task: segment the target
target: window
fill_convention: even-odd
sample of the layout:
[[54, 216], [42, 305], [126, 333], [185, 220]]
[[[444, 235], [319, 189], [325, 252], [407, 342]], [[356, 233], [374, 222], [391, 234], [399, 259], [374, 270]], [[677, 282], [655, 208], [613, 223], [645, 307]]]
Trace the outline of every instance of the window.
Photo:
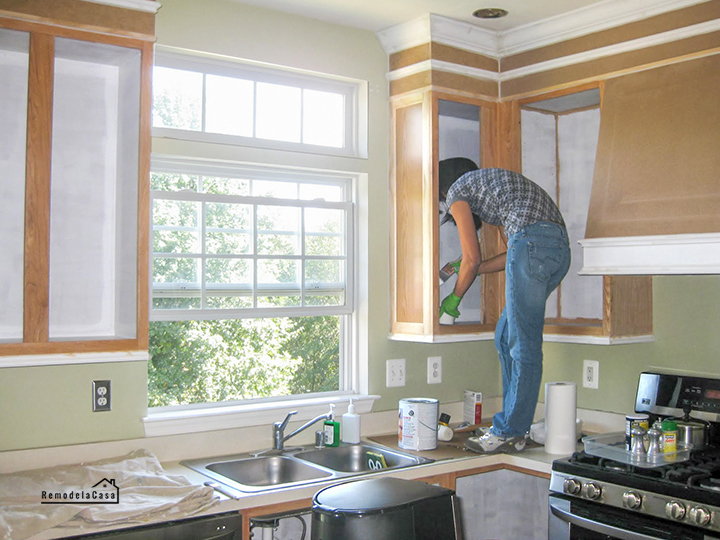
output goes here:
[[[359, 156], [362, 152], [361, 133], [362, 83], [176, 54], [158, 54], [154, 74], [153, 99], [153, 136], [179, 138], [197, 144], [192, 154], [203, 155], [202, 142], [269, 148], [267, 163], [254, 164], [153, 154], [151, 166], [151, 278], [149, 390], [150, 425], [183, 410], [192, 419], [223, 408], [227, 409], [269, 407], [282, 401], [304, 399], [311, 407], [359, 391], [359, 366], [355, 348], [354, 289], [355, 274], [354, 197], [359, 174], [337, 172], [337, 161], [322, 154]], [[283, 151], [303, 152], [316, 167], [289, 168]]]
[[153, 159], [151, 176], [152, 220], [152, 269], [150, 406], [180, 405], [347, 390], [341, 353], [346, 319], [353, 309], [353, 282], [351, 177], [275, 169], [220, 166], [183, 159]]
[[364, 115], [357, 114], [364, 103], [365, 83], [288, 71], [272, 70], [252, 64], [216, 60], [210, 61], [161, 51], [157, 53], [153, 77], [153, 135], [175, 138], [327, 154], [367, 157], [367, 151], [362, 134], [365, 130]]

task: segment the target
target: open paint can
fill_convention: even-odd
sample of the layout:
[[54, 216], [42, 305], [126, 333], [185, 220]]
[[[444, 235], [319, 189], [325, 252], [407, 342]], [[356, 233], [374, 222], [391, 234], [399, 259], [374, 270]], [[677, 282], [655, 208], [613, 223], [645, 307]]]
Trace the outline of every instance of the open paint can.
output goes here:
[[400, 400], [398, 418], [398, 447], [405, 449], [418, 451], [435, 449], [437, 445], [437, 436], [439, 403], [437, 399], [427, 398], [409, 398]]

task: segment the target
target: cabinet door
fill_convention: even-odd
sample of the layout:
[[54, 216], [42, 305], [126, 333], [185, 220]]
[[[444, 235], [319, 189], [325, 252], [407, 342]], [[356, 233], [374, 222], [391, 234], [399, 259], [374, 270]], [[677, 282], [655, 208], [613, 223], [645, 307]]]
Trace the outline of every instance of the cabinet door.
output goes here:
[[136, 331], [138, 158], [140, 73], [140, 50], [57, 37], [55, 46], [50, 208], [49, 315], [49, 340], [135, 338]]
[[0, 29], [0, 94], [3, 103], [0, 112], [0, 254], [0, 305], [0, 343], [19, 342], [23, 340], [23, 270], [25, 203], [26, 134], [29, 57], [29, 33], [5, 29]]
[[465, 540], [548, 540], [548, 501], [549, 479], [529, 475], [506, 469], [476, 475], [456, 478], [456, 492], [460, 506]]

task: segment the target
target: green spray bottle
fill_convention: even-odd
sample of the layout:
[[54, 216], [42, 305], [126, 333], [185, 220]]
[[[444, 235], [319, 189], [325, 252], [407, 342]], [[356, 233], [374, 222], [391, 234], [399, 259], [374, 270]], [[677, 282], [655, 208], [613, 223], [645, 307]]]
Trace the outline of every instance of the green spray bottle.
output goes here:
[[330, 409], [329, 418], [324, 421], [324, 441], [326, 446], [333, 447], [339, 446], [340, 440], [340, 423], [334, 419], [334, 404], [330, 404]]

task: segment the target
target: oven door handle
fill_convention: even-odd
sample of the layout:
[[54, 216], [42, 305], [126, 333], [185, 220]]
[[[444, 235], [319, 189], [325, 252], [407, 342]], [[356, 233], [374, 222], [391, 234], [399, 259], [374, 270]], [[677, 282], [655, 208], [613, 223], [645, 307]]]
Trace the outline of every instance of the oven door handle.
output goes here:
[[583, 517], [577, 516], [566, 510], [557, 506], [552, 502], [550, 502], [550, 509], [553, 515], [566, 522], [619, 540], [657, 540], [657, 537], [649, 536], [591, 520]]

